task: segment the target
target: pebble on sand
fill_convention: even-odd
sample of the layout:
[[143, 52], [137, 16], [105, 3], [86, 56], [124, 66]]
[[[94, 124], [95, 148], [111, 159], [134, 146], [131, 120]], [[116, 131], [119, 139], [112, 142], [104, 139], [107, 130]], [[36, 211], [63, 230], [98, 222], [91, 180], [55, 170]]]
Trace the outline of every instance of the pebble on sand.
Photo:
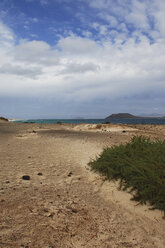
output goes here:
[[73, 173], [71, 172], [69, 172], [68, 177], [71, 177]]
[[30, 176], [28, 175], [23, 175], [22, 178], [24, 180], [30, 180]]

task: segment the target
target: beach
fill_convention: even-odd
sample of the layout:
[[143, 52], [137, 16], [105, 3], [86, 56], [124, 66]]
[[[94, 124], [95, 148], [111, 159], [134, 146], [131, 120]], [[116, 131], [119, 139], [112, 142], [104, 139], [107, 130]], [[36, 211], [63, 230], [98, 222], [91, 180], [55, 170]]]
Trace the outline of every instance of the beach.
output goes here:
[[165, 125], [89, 124], [41, 124], [5, 122], [1, 121], [0, 126], [0, 239], [0, 247], [15, 248], [19, 247], [34, 248], [79, 248], [83, 247], [88, 248], [165, 248], [165, 220], [162, 219], [163, 215], [160, 210], [150, 210], [150, 206], [142, 206], [130, 200], [131, 196], [129, 193], [118, 190], [118, 182], [111, 182], [105, 181], [103, 177], [90, 170], [88, 163], [90, 161], [100, 154], [104, 147], [121, 144], [130, 141], [133, 136], [138, 135], [144, 135], [152, 139], [165, 139]]

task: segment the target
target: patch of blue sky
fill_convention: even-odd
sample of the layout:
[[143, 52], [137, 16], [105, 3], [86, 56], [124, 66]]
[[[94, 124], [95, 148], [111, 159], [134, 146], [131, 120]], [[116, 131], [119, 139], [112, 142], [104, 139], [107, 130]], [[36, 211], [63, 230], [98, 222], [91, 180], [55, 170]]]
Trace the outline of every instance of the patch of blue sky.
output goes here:
[[[44, 40], [51, 44], [53, 44], [61, 35], [65, 37], [70, 35], [72, 33], [79, 36], [85, 37], [89, 37], [97, 40], [102, 37], [108, 35], [99, 29], [104, 28], [108, 30], [112, 30], [115, 29], [107, 26], [107, 21], [99, 17], [96, 9], [91, 9], [87, 2], [81, 2], [80, 1], [78, 5], [75, 1], [62, 1], [62, 3], [59, 1], [50, 1], [49, 4], [41, 5], [39, 0], [28, 1], [26, 0], [18, 0], [13, 4], [11, 0], [4, 0], [1, 4], [1, 8], [3, 11], [7, 11], [7, 15], [3, 17], [5, 23], [13, 29], [17, 36], [30, 40], [34, 39], [39, 40], [39, 39]], [[97, 28], [92, 27], [92, 24], [96, 24], [99, 23]]]

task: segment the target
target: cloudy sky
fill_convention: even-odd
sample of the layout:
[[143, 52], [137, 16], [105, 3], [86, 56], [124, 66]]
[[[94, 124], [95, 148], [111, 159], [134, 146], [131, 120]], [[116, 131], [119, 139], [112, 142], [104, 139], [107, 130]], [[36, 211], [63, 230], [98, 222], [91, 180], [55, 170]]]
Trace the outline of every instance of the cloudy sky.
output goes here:
[[0, 115], [12, 118], [70, 118], [79, 117], [94, 118], [105, 117], [111, 113], [126, 112], [134, 114], [165, 114], [165, 0], [160, 0], [0, 0]]

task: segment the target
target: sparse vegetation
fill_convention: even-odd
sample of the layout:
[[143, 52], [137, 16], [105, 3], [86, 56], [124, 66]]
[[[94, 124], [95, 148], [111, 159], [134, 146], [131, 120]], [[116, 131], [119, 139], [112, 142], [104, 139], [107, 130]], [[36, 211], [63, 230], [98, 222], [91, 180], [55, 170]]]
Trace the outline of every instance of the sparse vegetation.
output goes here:
[[102, 127], [102, 125], [101, 124], [97, 124], [96, 127], [96, 129], [101, 129]]
[[89, 164], [94, 171], [98, 171], [108, 179], [111, 180], [120, 180], [120, 188], [124, 190], [128, 189], [133, 195], [132, 200], [136, 200], [142, 204], [150, 203], [153, 209], [158, 209], [164, 211], [164, 219], [165, 217], [165, 141], [157, 140], [152, 142], [149, 138], [141, 137], [134, 137], [131, 142], [124, 145], [114, 146], [110, 148], [105, 148], [101, 155], [95, 160], [90, 162]]
[[57, 124], [62, 125], [62, 122], [61, 121], [57, 121]]

